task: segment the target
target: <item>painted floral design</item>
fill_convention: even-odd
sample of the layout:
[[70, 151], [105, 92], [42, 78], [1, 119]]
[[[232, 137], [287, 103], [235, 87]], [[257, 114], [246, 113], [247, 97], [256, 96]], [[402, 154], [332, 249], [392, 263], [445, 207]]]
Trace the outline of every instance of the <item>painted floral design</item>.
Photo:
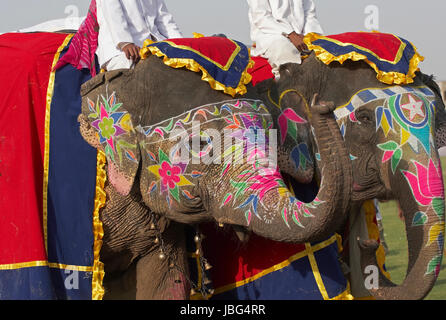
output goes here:
[[189, 199], [193, 198], [189, 191], [184, 189], [184, 187], [195, 185], [186, 177], [197, 177], [202, 174], [198, 172], [187, 173], [187, 164], [183, 163], [173, 163], [162, 149], [159, 149], [158, 154], [158, 159], [153, 153], [149, 153], [149, 159], [157, 164], [151, 165], [146, 169], [157, 178], [150, 184], [148, 192], [152, 193], [158, 190], [162, 194], [166, 194], [168, 202], [170, 205], [172, 197], [175, 201], [180, 202], [180, 191], [183, 195], [183, 196]]
[[176, 117], [169, 119], [157, 124], [143, 128], [144, 134], [149, 138], [153, 137], [158, 138], [165, 139], [167, 135], [177, 128], [185, 129], [195, 121], [203, 123], [217, 119], [221, 119], [227, 123], [224, 129], [229, 130], [245, 129], [249, 127], [270, 128], [273, 126], [270, 114], [261, 101], [245, 99], [241, 100], [231, 100], [216, 104], [211, 104], [198, 107]]
[[134, 154], [131, 150], [136, 149], [136, 145], [130, 143], [122, 139], [133, 130], [131, 118], [128, 112], [120, 110], [123, 104], [117, 102], [116, 95], [114, 92], [110, 97], [107, 98], [102, 96], [98, 98], [96, 103], [87, 98], [87, 100], [90, 111], [89, 118], [95, 119], [90, 123], [98, 132], [101, 144], [105, 144], [105, 152], [108, 158], [115, 162], [116, 162], [116, 154], [121, 164], [124, 156], [131, 161], [136, 162], [136, 158]]
[[287, 136], [289, 136], [297, 142], [297, 124], [303, 124], [308, 122], [299, 116], [293, 109], [289, 108], [282, 111], [282, 112], [278, 119], [278, 121], [281, 137], [281, 144], [283, 145], [285, 141]]
[[[443, 250], [445, 229], [444, 214], [444, 194], [442, 172], [440, 162], [437, 167], [431, 158], [429, 164], [425, 166], [413, 160], [416, 169], [416, 173], [402, 170], [402, 172], [410, 186], [415, 199], [421, 206], [431, 206], [437, 216], [439, 221], [433, 224], [429, 229], [427, 247], [436, 243], [441, 252]], [[441, 267], [442, 255], [437, 255], [429, 263], [427, 267], [426, 274], [434, 273], [437, 277]], [[416, 227], [426, 225], [430, 217], [424, 212], [418, 212], [413, 216], [412, 226]]]
[[[382, 129], [384, 136], [388, 140], [376, 146], [383, 151], [382, 164], [390, 162], [392, 173], [396, 175], [399, 164], [404, 157], [403, 153], [408, 151], [407, 145], [411, 148], [411, 152], [417, 154], [416, 158], [421, 159], [426, 157], [428, 161], [423, 164], [417, 161], [412, 161], [414, 169], [408, 170], [400, 169], [412, 192], [414, 198], [422, 210], [415, 212], [412, 218], [411, 227], [417, 228], [429, 225], [428, 236], [426, 247], [436, 245], [438, 252], [442, 252], [444, 248], [445, 220], [444, 213], [445, 208], [442, 172], [435, 145], [433, 131], [433, 124], [436, 106], [434, 93], [428, 87], [420, 87], [396, 86], [385, 89], [368, 89], [352, 97], [349, 103], [336, 109], [335, 114], [342, 134], [345, 138], [346, 122], [349, 120], [357, 123], [357, 119], [353, 116], [356, 110], [367, 103], [375, 103], [376, 131]], [[437, 277], [441, 267], [442, 255], [438, 254], [431, 259], [427, 266], [425, 274], [433, 274]]]
[[181, 168], [178, 166], [172, 166], [167, 162], [163, 162], [158, 172], [160, 177], [161, 177], [161, 183], [166, 186], [170, 189], [174, 189], [176, 185], [180, 182], [180, 178]]
[[261, 174], [259, 174], [249, 178], [249, 182], [254, 182], [248, 188], [257, 192], [259, 199], [261, 202], [266, 193], [271, 190], [278, 187], [286, 188], [281, 175], [279, 171], [266, 168], [261, 169]]
[[114, 134], [116, 133], [116, 129], [114, 127], [114, 120], [115, 119], [111, 118], [104, 117], [98, 125], [98, 126], [100, 130], [100, 134], [107, 140], [111, 139]]
[[444, 194], [442, 172], [440, 162], [436, 167], [432, 159], [429, 159], [429, 163], [426, 167], [414, 160], [413, 162], [416, 168], [416, 174], [402, 170], [403, 174], [407, 180], [413, 192], [415, 198], [418, 203], [423, 206], [431, 205], [435, 199], [444, 200]]
[[311, 164], [314, 162], [313, 161], [310, 154], [309, 149], [306, 143], [301, 143], [297, 146], [292, 149], [291, 154], [291, 158], [293, 161], [296, 167], [296, 169], [302, 168], [302, 170], [306, 170], [307, 166], [307, 164]]
[[[289, 228], [289, 215], [291, 215], [292, 221], [300, 227], [304, 227], [300, 221], [300, 216], [307, 217], [313, 217], [308, 209], [313, 208], [323, 202], [316, 198], [312, 203], [305, 203], [300, 201], [291, 194], [284, 181], [280, 173], [277, 169], [267, 168], [257, 168], [255, 167], [251, 170], [247, 170], [238, 175], [236, 180], [231, 179], [231, 185], [234, 189], [234, 192], [226, 194], [223, 198], [221, 208], [231, 203], [237, 209], [241, 209], [245, 211], [245, 216], [248, 226], [251, 222], [253, 214], [258, 218], [262, 219], [258, 213], [258, 209], [260, 205], [264, 205], [263, 203], [265, 195], [270, 192], [274, 192], [277, 196], [277, 203], [280, 203], [280, 198], [286, 198], [285, 202], [289, 199], [290, 207], [284, 207], [281, 213], [282, 219]], [[250, 196], [245, 197], [246, 193]]]
[[387, 163], [385, 162], [391, 161], [391, 165], [392, 173], [395, 174], [396, 170], [397, 167], [401, 160], [403, 156], [403, 151], [401, 147], [397, 142], [391, 140], [387, 142], [382, 144], [378, 144], [377, 147], [383, 151], [384, 151], [384, 153], [382, 159], [382, 163]]

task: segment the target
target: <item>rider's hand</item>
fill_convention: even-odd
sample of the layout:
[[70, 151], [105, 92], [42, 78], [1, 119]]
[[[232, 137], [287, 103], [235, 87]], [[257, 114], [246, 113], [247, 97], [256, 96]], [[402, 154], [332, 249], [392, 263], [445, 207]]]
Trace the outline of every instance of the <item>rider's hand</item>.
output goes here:
[[128, 43], [130, 44], [127, 44], [123, 47], [121, 49], [125, 54], [127, 59], [132, 60], [135, 62], [139, 61], [140, 57], [140, 47], [139, 47], [132, 43]]
[[304, 40], [303, 42], [304, 36], [293, 31], [293, 32], [288, 35], [287, 37], [300, 52], [308, 50], [308, 48], [304, 42]]

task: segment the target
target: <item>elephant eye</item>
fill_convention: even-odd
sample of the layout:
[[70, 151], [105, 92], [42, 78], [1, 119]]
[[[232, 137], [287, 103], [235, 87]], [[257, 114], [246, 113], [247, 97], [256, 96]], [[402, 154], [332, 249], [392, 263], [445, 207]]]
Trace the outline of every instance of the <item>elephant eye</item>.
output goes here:
[[359, 120], [362, 121], [370, 121], [370, 118], [366, 115], [362, 115]]
[[358, 115], [357, 120], [358, 120], [362, 123], [364, 124], [368, 124], [372, 122], [372, 117], [367, 113], [363, 112]]

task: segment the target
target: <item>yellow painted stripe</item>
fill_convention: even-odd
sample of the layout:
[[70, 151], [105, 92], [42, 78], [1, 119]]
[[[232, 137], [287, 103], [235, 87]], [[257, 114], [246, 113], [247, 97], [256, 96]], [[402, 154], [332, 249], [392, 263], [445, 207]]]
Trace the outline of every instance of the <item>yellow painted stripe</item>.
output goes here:
[[279, 109], [281, 109], [281, 106], [272, 99], [271, 95], [271, 91], [269, 90], [268, 89], [267, 95], [270, 102]]
[[271, 92], [272, 91], [268, 90], [267, 95], [269, 100], [273, 105], [282, 110], [282, 100], [287, 93], [293, 92], [300, 96], [301, 99], [303, 100], [305, 109], [308, 119], [311, 119], [312, 117], [310, 106], [307, 100], [303, 95], [302, 93], [295, 89], [289, 89], [284, 91], [280, 94], [279, 101], [278, 103], [273, 100], [271, 96]]

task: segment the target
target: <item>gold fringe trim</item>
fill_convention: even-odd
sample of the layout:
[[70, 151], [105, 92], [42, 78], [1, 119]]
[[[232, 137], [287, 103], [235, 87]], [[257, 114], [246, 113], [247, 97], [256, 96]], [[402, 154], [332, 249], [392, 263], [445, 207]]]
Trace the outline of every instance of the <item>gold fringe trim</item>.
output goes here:
[[0, 265], [0, 270], [16, 270], [25, 268], [40, 267], [48, 267], [54, 269], [59, 269], [76, 271], [87, 272], [92, 272], [93, 268], [90, 266], [85, 266], [69, 265], [57, 263], [52, 263], [45, 260], [46, 261], [34, 261], [18, 263], [10, 264]]
[[92, 284], [92, 300], [102, 300], [104, 295], [103, 280], [105, 274], [104, 269], [104, 265], [100, 260], [100, 252], [102, 245], [102, 241], [104, 233], [102, 224], [99, 213], [101, 208], [104, 207], [106, 199], [106, 194], [104, 190], [105, 182], [107, 178], [105, 169], [104, 169], [106, 162], [106, 157], [103, 151], [99, 150], [97, 152], [97, 165], [96, 188], [94, 205], [93, 220], [94, 244], [94, 258]]
[[332, 39], [313, 33], [309, 33], [304, 37], [304, 41], [309, 50], [313, 50], [318, 58], [320, 60], [327, 65], [334, 61], [336, 61], [342, 64], [347, 60], [358, 61], [364, 61], [372, 67], [377, 74], [377, 78], [379, 81], [389, 85], [394, 84], [409, 84], [414, 82], [415, 72], [419, 70], [418, 66], [420, 62], [424, 61], [424, 57], [419, 54], [415, 46], [412, 44], [415, 52], [409, 63], [409, 70], [407, 74], [396, 72], [386, 72], [382, 71], [371, 61], [364, 55], [356, 52], [352, 52], [339, 56], [335, 56], [319, 46], [313, 44], [313, 42], [319, 39], [325, 39], [323, 40], [333, 41]]
[[200, 33], [193, 32], [193, 37], [196, 38], [200, 38], [204, 37], [204, 35]]
[[[228, 87], [214, 79], [207, 71], [207, 70], [194, 60], [182, 58], [170, 58], [157, 47], [147, 47], [151, 44], [156, 43], [148, 38], [144, 43], [140, 53], [141, 59], [146, 59], [150, 54], [163, 58], [163, 62], [167, 65], [173, 68], [182, 68], [184, 67], [193, 72], [202, 72], [202, 80], [208, 82], [214, 90], [222, 91], [227, 94], [231, 95], [233, 97], [238, 94], [243, 96], [247, 91], [246, 85], [251, 82], [252, 76], [246, 70], [253, 68], [254, 62], [251, 57], [247, 67], [243, 72], [237, 88]], [[201, 34], [194, 34], [195, 38], [203, 37]]]

